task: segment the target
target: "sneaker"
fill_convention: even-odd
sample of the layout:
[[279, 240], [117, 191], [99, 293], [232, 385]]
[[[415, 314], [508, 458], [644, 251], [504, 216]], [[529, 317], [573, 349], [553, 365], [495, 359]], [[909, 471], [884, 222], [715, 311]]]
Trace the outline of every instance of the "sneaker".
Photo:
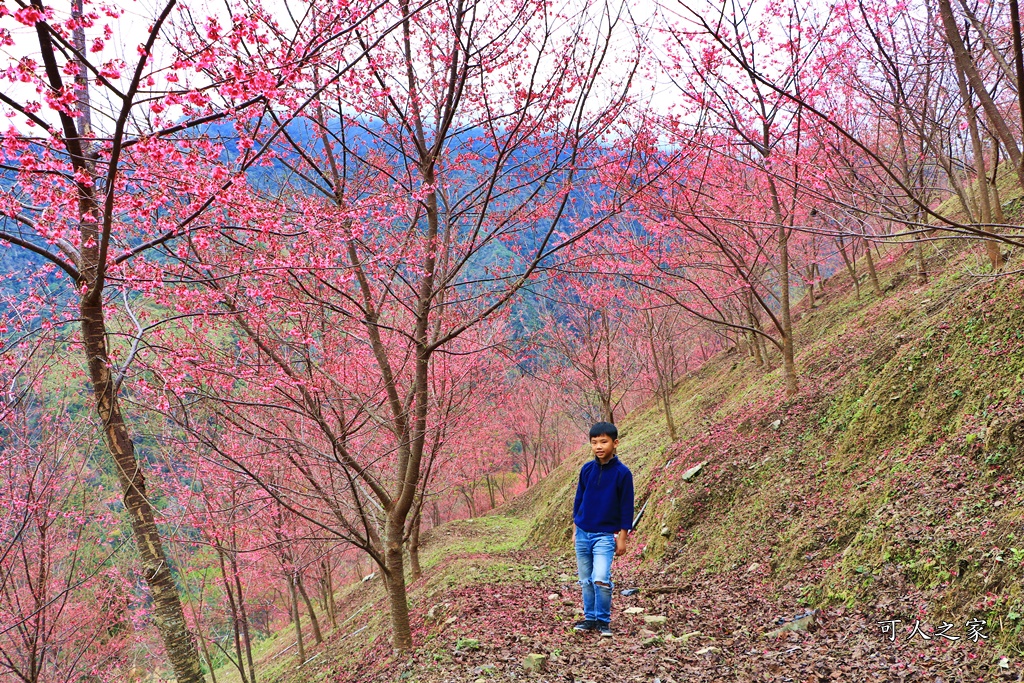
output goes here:
[[582, 620], [573, 625], [573, 630], [579, 632], [592, 631], [597, 629], [597, 622], [590, 620]]
[[601, 621], [597, 622], [597, 629], [602, 637], [612, 637], [613, 635], [609, 622], [599, 622]]

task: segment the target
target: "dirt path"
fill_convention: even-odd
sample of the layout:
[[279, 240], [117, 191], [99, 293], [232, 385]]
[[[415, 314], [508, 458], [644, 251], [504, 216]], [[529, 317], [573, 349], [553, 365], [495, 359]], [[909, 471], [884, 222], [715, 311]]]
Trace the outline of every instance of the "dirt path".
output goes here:
[[[543, 580], [485, 582], [443, 594], [428, 619], [425, 608], [413, 614], [417, 651], [410, 661], [392, 661], [385, 642], [376, 642], [358, 682], [405, 680], [432, 683], [523, 680], [593, 682], [639, 681], [668, 683], [686, 681], [927, 681], [931, 682], [1022, 680], [1020, 662], [999, 659], [983, 638], [969, 639], [961, 623], [947, 633], [961, 638], [953, 642], [933, 634], [931, 640], [907, 636], [913, 624], [898, 624], [895, 634], [883, 634], [878, 618], [837, 608], [818, 613], [812, 632], [785, 632], [773, 638], [763, 635], [779, 627], [778, 621], [805, 612], [794, 595], [768, 600], [765, 586], [742, 571], [694, 582], [681, 582], [668, 575], [631, 574], [628, 567], [619, 572], [613, 606], [614, 639], [603, 639], [594, 633], [577, 634], [571, 631], [580, 607], [574, 564], [527, 553], [514, 553], [510, 558], [539, 572]], [[549, 656], [542, 673], [529, 673], [522, 668], [525, 657], [533, 652]], [[668, 618], [664, 628], [649, 627], [642, 617], [659, 615]], [[893, 613], [906, 612], [908, 597], [892, 603]], [[637, 594], [625, 598], [618, 592], [627, 585], [641, 588]], [[643, 608], [642, 612], [626, 615], [627, 608]]]

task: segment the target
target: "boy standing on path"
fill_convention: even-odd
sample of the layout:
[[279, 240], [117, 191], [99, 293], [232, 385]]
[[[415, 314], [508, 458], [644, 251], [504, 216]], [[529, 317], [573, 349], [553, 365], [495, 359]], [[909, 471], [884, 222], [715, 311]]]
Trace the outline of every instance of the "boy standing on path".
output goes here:
[[575, 548], [584, 609], [584, 619], [573, 626], [576, 631], [599, 631], [602, 636], [611, 637], [610, 619], [612, 590], [611, 567], [613, 557], [626, 553], [627, 533], [631, 528], [634, 505], [633, 479], [630, 470], [617, 458], [618, 429], [610, 422], [599, 422], [590, 429], [589, 436], [594, 459], [582, 465], [573, 510], [575, 533]]

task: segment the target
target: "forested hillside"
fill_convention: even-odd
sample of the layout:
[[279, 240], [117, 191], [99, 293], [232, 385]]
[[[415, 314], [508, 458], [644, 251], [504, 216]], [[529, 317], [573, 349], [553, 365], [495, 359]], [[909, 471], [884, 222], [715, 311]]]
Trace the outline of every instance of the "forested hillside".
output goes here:
[[[839, 2], [447, 0], [425, 3], [164, 0], [152, 6], [22, 0], [0, 5], [0, 563], [0, 682], [44, 683], [504, 679], [661, 680], [1020, 678], [1020, 481], [1024, 216], [1024, 45], [1018, 4], [941, 0]], [[590, 428], [602, 473], [621, 426], [621, 455], [634, 470], [638, 526], [625, 553], [629, 476], [614, 464], [616, 521], [601, 521], [598, 542], [617, 544], [614, 593], [596, 563], [581, 582], [615, 607], [572, 624], [578, 606], [567, 509]], [[594, 516], [611, 505], [586, 498]]]
[[[679, 383], [671, 397], [680, 438], [672, 440], [659, 404], [641, 406], [622, 421], [621, 457], [635, 472], [641, 520], [615, 578], [617, 588], [641, 587], [635, 596], [614, 598], [621, 610], [644, 607], [643, 613], [614, 615], [620, 629], [613, 648], [570, 631], [579, 603], [570, 541], [572, 500], [579, 466], [590, 454], [583, 448], [528, 492], [484, 517], [441, 525], [425, 543], [425, 575], [411, 586], [416, 647], [410, 657], [390, 655], [378, 586], [360, 581], [344, 591], [348, 619], [305, 668], [294, 669], [292, 629], [280, 632], [266, 645], [267, 680], [443, 681], [522, 677], [528, 654], [549, 657], [541, 680], [782, 680], [1018, 680], [1024, 667], [1018, 650], [1022, 628], [1021, 467], [1024, 421], [1024, 324], [1021, 282], [976, 279], [963, 269], [972, 259], [962, 252], [936, 250], [929, 258], [943, 261], [945, 272], [928, 285], [913, 283], [914, 261], [898, 251], [879, 271], [884, 294], [859, 297], [839, 278], [825, 282], [823, 300], [814, 311], [798, 307], [799, 366], [806, 386], [800, 397], [787, 400], [780, 371], [765, 373], [735, 348], [726, 349]], [[773, 632], [809, 610], [815, 610], [810, 629]], [[892, 641], [879, 622], [900, 620]], [[644, 616], [666, 616], [666, 625], [645, 623]], [[910, 635], [916, 622], [932, 640]], [[934, 634], [945, 623], [951, 640]]]

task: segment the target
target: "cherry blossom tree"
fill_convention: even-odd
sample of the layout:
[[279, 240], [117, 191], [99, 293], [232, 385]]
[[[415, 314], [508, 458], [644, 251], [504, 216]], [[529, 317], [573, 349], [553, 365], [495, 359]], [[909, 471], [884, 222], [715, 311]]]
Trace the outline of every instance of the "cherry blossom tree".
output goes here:
[[[709, 7], [681, 6], [683, 25], [671, 19], [667, 26], [672, 40], [666, 61], [691, 109], [708, 132], [707, 140], [724, 140], [727, 144], [709, 147], [711, 153], [726, 151], [737, 169], [746, 169], [744, 176], [755, 171], [764, 191], [763, 210], [749, 217], [736, 216], [773, 233], [777, 276], [778, 322], [786, 392], [791, 395], [797, 392], [791, 305], [791, 241], [800, 222], [801, 194], [808, 167], [806, 159], [810, 134], [804, 100], [812, 101], [827, 82], [829, 69], [815, 40], [808, 37], [807, 28], [820, 20], [815, 10], [800, 4], [774, 5], [760, 18], [744, 3], [730, 0]], [[796, 92], [802, 99], [796, 102], [763, 82], [782, 83], [780, 90]], [[679, 133], [681, 139], [690, 136], [684, 124]], [[765, 74], [760, 80], [750, 73]]]
[[[724, 3], [705, 13], [696, 5], [669, 5], [674, 20], [680, 19], [714, 48], [704, 54], [740, 70], [758, 88], [791, 110], [802, 112], [808, 133], [833, 156], [842, 156], [849, 180], [874, 200], [858, 207], [851, 197], [828, 197], [857, 219], [851, 225], [873, 222], [900, 226], [898, 231], [885, 230], [887, 240], [912, 239], [921, 280], [928, 277], [922, 244], [927, 239], [983, 239], [992, 269], [1002, 268], [997, 243], [1019, 246], [1018, 228], [999, 220], [1000, 204], [986, 157], [998, 158], [1000, 148], [1016, 171], [1020, 152], [1012, 128], [1021, 101], [1013, 84], [1018, 77], [1014, 14], [1003, 5], [988, 9], [960, 3], [922, 1], [915, 3], [842, 3], [823, 8], [807, 2], [773, 6], [767, 15], [752, 13], [750, 3]], [[794, 46], [806, 46], [812, 81], [797, 79], [775, 62], [755, 59], [759, 40], [784, 39], [786, 29], [773, 28], [774, 16], [784, 26], [799, 27], [800, 38], [785, 42], [790, 56]], [[941, 201], [951, 194], [958, 196], [963, 212], [938, 212]], [[742, 39], [735, 26], [756, 26], [756, 40]], [[988, 129], [992, 152], [986, 153], [980, 123]], [[733, 78], [714, 91], [726, 93]], [[828, 84], [828, 88], [807, 87], [815, 82]], [[992, 222], [985, 222], [986, 200]]]
[[29, 683], [113, 680], [128, 675], [133, 629], [128, 608], [133, 599], [131, 581], [112, 560], [121, 548], [114, 496], [97, 482], [101, 479], [89, 461], [90, 438], [96, 428], [83, 419], [75, 393], [48, 390], [44, 376], [46, 363], [60, 360], [61, 347], [22, 344], [7, 357], [23, 361], [22, 367], [5, 366], [2, 374], [4, 393], [0, 403], [0, 574], [0, 677]]
[[[568, 16], [527, 0], [514, 3], [447, 2], [417, 9], [406, 2], [377, 14], [352, 32], [353, 42], [309, 65], [291, 91], [293, 100], [314, 99], [298, 126], [281, 124], [274, 157], [291, 185], [247, 206], [224, 204], [225, 221], [252, 231], [174, 254], [177, 277], [188, 290], [162, 299], [181, 313], [197, 304], [208, 312], [210, 327], [223, 315], [241, 338], [242, 353], [209, 345], [213, 327], [200, 331], [177, 361], [194, 359], [192, 374], [204, 374], [203, 393], [224, 403], [218, 413], [263, 442], [260, 461], [218, 451], [298, 512], [262, 472], [276, 459], [286, 459], [299, 474], [303, 492], [331, 511], [315, 523], [368, 552], [381, 569], [389, 593], [395, 647], [410, 648], [404, 554], [435, 442], [442, 399], [432, 391], [446, 371], [438, 355], [470, 356], [501, 342], [501, 327], [492, 325], [535, 274], [557, 262], [562, 251], [619, 212], [636, 189], [612, 186], [594, 190], [605, 170], [632, 164], [629, 148], [606, 145], [629, 101], [632, 72], [605, 73], [619, 33], [620, 13], [583, 8]], [[240, 408], [265, 407], [276, 419], [238, 416]], [[339, 74], [336, 64], [350, 64], [353, 53], [365, 58], [364, 68]], [[190, 390], [180, 377], [167, 390], [184, 403]], [[233, 379], [222, 374], [225, 363], [235, 366]], [[600, 35], [600, 39], [580, 41], [578, 35]], [[245, 398], [235, 394], [243, 377]]]
[[525, 486], [529, 487], [556, 468], [578, 441], [579, 426], [568, 413], [576, 403], [569, 398], [572, 391], [564, 380], [569, 371], [559, 367], [556, 358], [546, 358], [552, 367], [537, 371], [516, 380], [512, 394], [515, 398], [507, 415], [509, 448], [515, 455], [519, 471], [523, 475]]
[[[154, 605], [152, 616], [178, 680], [196, 682], [203, 680], [196, 645], [187, 625], [121, 398], [136, 343], [120, 349], [108, 340], [121, 321], [138, 320], [129, 308], [118, 309], [113, 297], [127, 297], [141, 271], [128, 272], [133, 260], [153, 249], [204, 240], [214, 199], [244, 184], [245, 172], [259, 161], [262, 151], [242, 136], [233, 155], [198, 130], [235, 112], [256, 118], [272, 107], [277, 115], [303, 103], [280, 101], [275, 95], [303, 62], [346, 32], [361, 15], [358, 10], [334, 19], [345, 24], [304, 21], [279, 23], [258, 5], [229, 5], [230, 27], [224, 28], [215, 14], [199, 20], [187, 12], [176, 14], [176, 0], [159, 5], [139, 44], [125, 49], [121, 57], [100, 61], [122, 11], [114, 6], [77, 2], [68, 13], [32, 0], [11, 13], [6, 3], [0, 11], [5, 46], [17, 48], [5, 54], [4, 78], [15, 87], [0, 93], [0, 101], [12, 123], [3, 134], [2, 165], [12, 181], [3, 185], [0, 243], [29, 251], [67, 285], [58, 300], [76, 308], [80, 337], [76, 340], [87, 366], [97, 416], [121, 485], [143, 571]], [[139, 342], [145, 330], [140, 323], [133, 338]], [[38, 302], [25, 298], [20, 304], [29, 309]]]

